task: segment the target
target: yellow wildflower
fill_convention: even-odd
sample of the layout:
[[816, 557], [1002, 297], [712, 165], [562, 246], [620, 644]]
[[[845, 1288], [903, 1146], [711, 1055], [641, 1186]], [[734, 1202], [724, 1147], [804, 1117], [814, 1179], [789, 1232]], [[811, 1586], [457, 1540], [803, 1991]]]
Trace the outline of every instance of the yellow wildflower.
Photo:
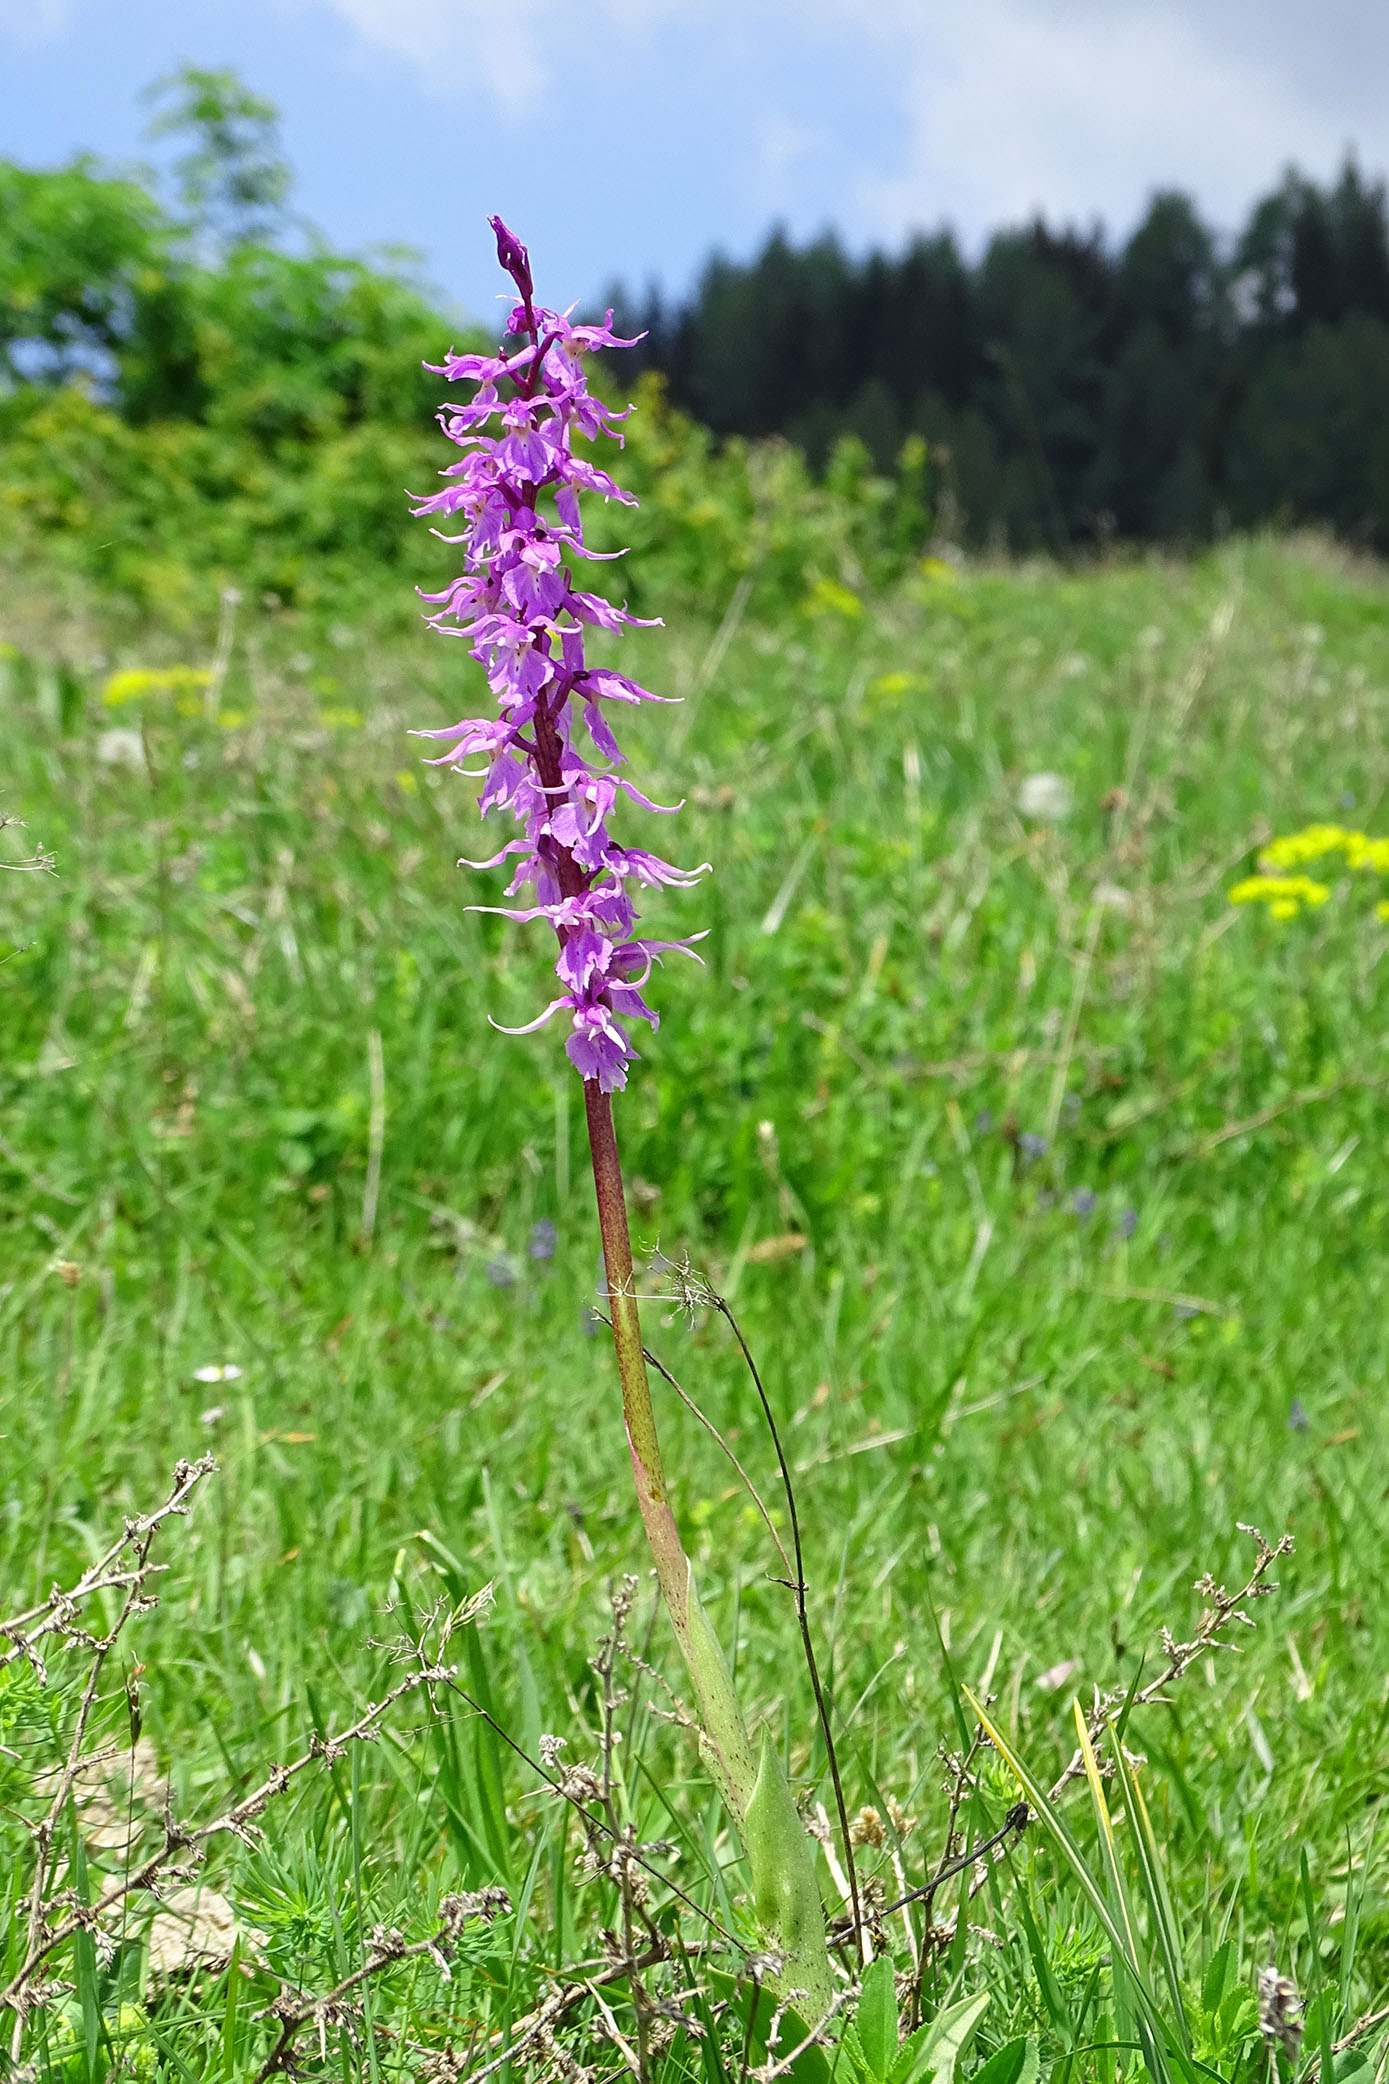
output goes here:
[[[1302, 874], [1286, 873], [1339, 853], [1351, 871], [1389, 876], [1389, 838], [1371, 838], [1363, 832], [1320, 821], [1269, 842], [1258, 855], [1259, 874], [1242, 880], [1227, 893], [1231, 903], [1266, 902], [1272, 918], [1282, 920], [1296, 917], [1302, 906], [1318, 906], [1328, 901], [1329, 887]], [[1389, 900], [1376, 906], [1376, 916], [1389, 921]]]
[[1259, 866], [1272, 871], [1296, 868], [1332, 852], [1345, 850], [1350, 843], [1363, 839], [1363, 835], [1349, 832], [1336, 825], [1316, 823], [1298, 832], [1275, 839], [1259, 855]]
[[849, 619], [857, 618], [863, 611], [863, 604], [858, 595], [832, 578], [822, 577], [817, 579], [802, 604], [802, 611], [808, 615], [837, 614]]
[[102, 701], [107, 706], [116, 707], [148, 696], [169, 695], [188, 697], [207, 688], [211, 680], [211, 672], [205, 668], [175, 665], [161, 668], [129, 668], [115, 672], [107, 680], [102, 691]]
[[1325, 903], [1330, 895], [1330, 887], [1303, 875], [1284, 876], [1272, 875], [1257, 875], [1244, 879], [1229, 890], [1228, 899], [1231, 904], [1268, 903], [1272, 918], [1287, 919], [1297, 915], [1303, 904], [1315, 908]]
[[1357, 834], [1352, 836], [1357, 843], [1354, 848], [1347, 850], [1349, 863], [1352, 868], [1378, 873], [1389, 873], [1389, 839], [1368, 839], [1362, 834]]
[[1325, 823], [1315, 823], [1300, 831], [1274, 839], [1259, 854], [1259, 867], [1272, 872], [1297, 868], [1336, 852], [1343, 853], [1350, 869], [1389, 874], [1389, 839], [1371, 839], [1363, 832]]

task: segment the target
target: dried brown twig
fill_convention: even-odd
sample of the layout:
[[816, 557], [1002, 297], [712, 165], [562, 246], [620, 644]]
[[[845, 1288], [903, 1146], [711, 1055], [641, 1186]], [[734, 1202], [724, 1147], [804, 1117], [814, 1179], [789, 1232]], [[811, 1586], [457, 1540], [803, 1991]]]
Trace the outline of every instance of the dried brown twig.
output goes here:
[[[163, 1503], [133, 1520], [81, 1577], [0, 1623], [0, 1668], [23, 1659], [44, 1686], [55, 1647], [75, 1654], [82, 1667], [60, 1762], [36, 1777], [44, 1814], [32, 1827], [33, 1856], [24, 1903], [23, 1955], [0, 1997], [14, 2019], [10, 2044], [19, 2076], [34, 2013], [48, 2008], [66, 1986], [53, 1978], [64, 1949], [85, 1934], [104, 1945], [137, 1903], [177, 1904], [219, 1837], [256, 1845], [269, 1806], [314, 1767], [330, 1767], [354, 1744], [376, 1740], [395, 1704], [422, 1692], [434, 1711], [439, 1688], [486, 1714], [464, 1691], [446, 1654], [453, 1632], [478, 1616], [491, 1594], [487, 1589], [453, 1611], [436, 1606], [395, 1643], [372, 1645], [400, 1669], [392, 1685], [344, 1728], [308, 1734], [289, 1763], [269, 1765], [256, 1785], [204, 1823], [180, 1819], [139, 1724], [138, 1695], [131, 1698], [131, 1749], [99, 1738], [94, 1726], [112, 1656], [130, 1621], [155, 1607], [156, 1537], [176, 1517], [187, 1514], [197, 1488], [216, 1466], [212, 1457], [178, 1465]], [[490, 1715], [488, 1719], [522, 1760], [577, 1812], [585, 1834], [584, 1870], [617, 1886], [621, 1916], [601, 1958], [565, 1967], [552, 1993], [525, 2018], [456, 2050], [401, 2043], [435, 2084], [486, 2075], [527, 2057], [570, 2084], [587, 2074], [554, 2036], [571, 2013], [588, 2012], [587, 2031], [606, 2041], [639, 2084], [677, 2031], [697, 2036], [727, 2007], [700, 1992], [694, 1965], [710, 1948], [658, 1930], [650, 1905], [653, 1881], [723, 1943], [739, 1949], [735, 1935], [660, 1869], [674, 1848], [641, 1840], [627, 1812], [626, 1778], [616, 1767], [631, 1695], [620, 1681], [619, 1664], [656, 1678], [626, 1638], [637, 1582], [628, 1578], [613, 1589], [611, 1626], [592, 1661], [602, 1700], [597, 1769], [560, 1763], [560, 1739], [542, 1739], [540, 1761], [531, 1759]], [[256, 2084], [298, 2073], [304, 2037], [317, 2035], [319, 2055], [326, 2060], [330, 2033], [356, 2042], [366, 2030], [362, 1987], [401, 1963], [429, 1957], [447, 1982], [468, 1919], [502, 1916], [512, 1908], [502, 1889], [445, 1898], [430, 1934], [417, 1939], [386, 1925], [376, 1927], [356, 1968], [317, 1994], [284, 1981], [261, 2016], [271, 2029]], [[65, 1814], [75, 1800], [84, 1836], [134, 1864], [100, 1878], [91, 1903], [78, 1902], [60, 1852]], [[613, 1983], [628, 1986], [636, 2031], [601, 1994]], [[114, 1601], [104, 1630], [90, 1617], [94, 1600]], [[664, 1966], [671, 1982], [652, 1988], [646, 1972]]]
[[[217, 1466], [210, 1455], [196, 1463], [179, 1462], [165, 1501], [149, 1514], [127, 1521], [124, 1532], [71, 1588], [54, 1588], [45, 1600], [0, 1625], [0, 1666], [24, 1657], [43, 1685], [49, 1676], [38, 1645], [60, 1640], [91, 1657], [62, 1766], [55, 1773], [43, 1816], [32, 1828], [34, 1862], [25, 1899], [28, 1916], [23, 1959], [0, 1995], [0, 2007], [15, 2014], [10, 2053], [18, 2064], [29, 2014], [50, 1997], [43, 1975], [55, 1955], [81, 1932], [96, 1933], [112, 1912], [140, 1894], [157, 1895], [164, 1883], [187, 1880], [201, 1864], [208, 1844], [225, 1835], [253, 1845], [259, 1837], [258, 1820], [270, 1804], [312, 1765], [331, 1766], [352, 1744], [375, 1740], [390, 1707], [407, 1695], [449, 1683], [457, 1669], [441, 1661], [452, 1633], [478, 1616], [490, 1599], [490, 1587], [442, 1618], [437, 1649], [432, 1652], [424, 1633], [391, 1649], [395, 1661], [409, 1663], [405, 1675], [344, 1730], [310, 1735], [299, 1757], [286, 1765], [272, 1765], [258, 1785], [207, 1823], [179, 1821], [167, 1796], [159, 1841], [147, 1856], [107, 1885], [92, 1904], [74, 1904], [70, 1891], [55, 1888], [54, 1840], [65, 1806], [95, 1767], [123, 1754], [86, 1748], [103, 1671], [129, 1621], [158, 1604], [149, 1583], [167, 1567], [151, 1560], [155, 1538], [172, 1517], [186, 1515], [196, 1488]], [[408, 1947], [398, 1934], [376, 1933], [366, 1962], [338, 1988], [317, 1999], [286, 1992], [271, 2009], [282, 2029], [263, 2076], [284, 2067], [291, 2041], [308, 2024], [325, 2022], [356, 1984], [408, 1953], [427, 1952], [442, 1963], [471, 1898], [448, 1899], [440, 1933]], [[120, 1592], [119, 1609], [106, 1633], [98, 1635], [82, 1624], [83, 1609], [97, 1594]], [[441, 1620], [438, 1612], [429, 1616], [426, 1632]]]
[[[274, 1765], [251, 1794], [207, 1824], [192, 1827], [166, 1815], [162, 1843], [145, 1861], [109, 1886], [92, 1905], [77, 1908], [55, 1926], [44, 1929], [42, 1900], [37, 1898], [39, 1938], [32, 1937], [25, 1960], [9, 1985], [0, 1991], [0, 2007], [14, 2008], [22, 2018], [29, 2007], [28, 1993], [43, 1962], [80, 1930], [93, 1930], [111, 1910], [131, 1895], [152, 1890], [163, 1878], [185, 1877], [201, 1862], [203, 1846], [219, 1835], [232, 1835], [251, 1845], [257, 1841], [256, 1819], [310, 1765], [334, 1763], [352, 1743], [374, 1740], [387, 1711], [408, 1693], [448, 1682], [454, 1668], [434, 1665], [411, 1672], [345, 1730], [326, 1736], [313, 1735], [304, 1754], [287, 1766]], [[178, 1869], [171, 1864], [185, 1853], [194, 1857]]]
[[[89, 1651], [91, 1659], [65, 1761], [44, 1814], [32, 1831], [35, 1859], [29, 1887], [25, 1957], [20, 1969], [0, 1997], [0, 2005], [16, 2013], [10, 2052], [18, 2063], [37, 1970], [65, 1937], [94, 1924], [94, 1914], [84, 1906], [70, 1915], [54, 1937], [47, 1925], [54, 1836], [84, 1762], [83, 1752], [103, 1670], [129, 1620], [157, 1604], [147, 1586], [158, 1568], [149, 1560], [154, 1540], [167, 1519], [187, 1514], [194, 1489], [217, 1465], [210, 1455], [196, 1463], [178, 1462], [168, 1497], [152, 1513], [127, 1522], [122, 1536], [71, 1590], [55, 1587], [41, 1605], [0, 1625], [0, 1639], [9, 1645], [0, 1666], [24, 1657], [44, 1684], [48, 1675], [36, 1643], [54, 1635]], [[116, 1589], [124, 1595], [114, 1620], [105, 1634], [97, 1637], [80, 1625], [79, 1608], [99, 1592]]]
[[[1345, 2053], [1363, 2036], [1389, 2021], [1389, 2005], [1384, 2005], [1365, 2013], [1358, 2018], [1346, 2034], [1332, 2044], [1332, 2056]], [[1320, 2074], [1321, 2065], [1320, 2056], [1314, 2056], [1307, 2067], [1301, 2084], [1313, 2084]]]
[[[1162, 1670], [1148, 1683], [1132, 1693], [1122, 1687], [1097, 1695], [1086, 1721], [1091, 1740], [1098, 1748], [1118, 1711], [1163, 1700], [1165, 1691], [1200, 1657], [1223, 1650], [1237, 1652], [1237, 1646], [1222, 1633], [1236, 1622], [1251, 1629], [1256, 1625], [1245, 1606], [1278, 1590], [1277, 1583], [1265, 1581], [1272, 1562], [1294, 1549], [1293, 1536], [1285, 1535], [1272, 1545], [1255, 1526], [1237, 1522], [1238, 1529], [1256, 1542], [1256, 1557], [1247, 1580], [1237, 1592], [1230, 1593], [1207, 1573], [1196, 1581], [1195, 1589], [1210, 1602], [1201, 1614], [1193, 1638], [1179, 1643], [1165, 1625], [1159, 1633], [1165, 1661]], [[1082, 1752], [1078, 1748], [1048, 1793], [1053, 1802], [1085, 1770]]]
[[[23, 873], [43, 872], [56, 873], [54, 857], [39, 843], [31, 857], [19, 860], [0, 860], [0, 869]], [[23, 829], [24, 821], [0, 810], [0, 830], [11, 828]]]
[[318, 2025], [321, 2039], [328, 2024], [343, 2013], [345, 1999], [369, 1978], [405, 1960], [429, 1955], [445, 1982], [452, 1979], [450, 1960], [468, 1920], [477, 1916], [488, 1922], [511, 1910], [510, 1900], [502, 1889], [447, 1896], [440, 1905], [438, 1928], [433, 1936], [410, 1944], [396, 1928], [378, 1927], [371, 1934], [369, 1952], [361, 1965], [328, 1991], [316, 1997], [286, 1990], [269, 2008], [267, 2015], [279, 2021], [279, 2037], [256, 2074], [256, 2084], [292, 2068], [294, 2040], [306, 2027]]
[[[787, 2015], [788, 2003], [779, 2004], [769, 2025], [766, 2044], [767, 2052], [765, 2061], [749, 2070], [750, 2084], [775, 2084], [775, 2080], [789, 2074], [803, 2055], [812, 2047], [824, 2045], [825, 2036], [835, 2016], [857, 1998], [859, 1985], [855, 1982], [843, 1986], [836, 1991], [828, 2007], [798, 2043], [783, 2055], [778, 2055], [781, 2028]], [[792, 1992], [787, 1995], [792, 1998], [799, 1993]]]
[[[1108, 1742], [1110, 1729], [1120, 1715], [1119, 1735], [1133, 1707], [1163, 1700], [1168, 1689], [1202, 1656], [1238, 1647], [1227, 1637], [1232, 1625], [1256, 1626], [1246, 1606], [1278, 1589], [1266, 1574], [1275, 1560], [1294, 1549], [1291, 1535], [1271, 1544], [1256, 1527], [1238, 1522], [1239, 1531], [1253, 1538], [1257, 1552], [1247, 1579], [1232, 1593], [1206, 1573], [1195, 1585], [1207, 1601], [1191, 1639], [1179, 1642], [1166, 1626], [1159, 1632], [1164, 1658], [1161, 1670], [1145, 1686], [1097, 1693], [1086, 1724], [1097, 1751]], [[925, 1967], [933, 1948], [948, 1944], [954, 1935], [953, 1923], [939, 1928], [929, 1922], [930, 1908], [940, 1885], [972, 1867], [979, 1867], [968, 1890], [971, 1900], [986, 1885], [989, 1873], [983, 1858], [998, 1862], [1031, 1820], [1028, 1806], [1021, 1802], [1009, 1811], [1000, 1830], [973, 1847], [962, 1850], [957, 1828], [965, 1797], [975, 1787], [975, 1767], [981, 1753], [990, 1747], [986, 1732], [978, 1726], [963, 1757], [943, 1750], [949, 1811], [944, 1844], [935, 1869], [924, 1882], [888, 1905], [873, 1904], [869, 1920], [884, 1918], [920, 1900], [927, 1906], [928, 1920], [914, 1982], [912, 2017], [916, 2016]], [[1078, 1748], [1048, 1793], [1053, 1802], [1084, 1773], [1083, 1757]]]
[[[615, 1959], [598, 1971], [566, 1981], [539, 2006], [513, 2023], [511, 2028], [492, 2035], [483, 2051], [471, 2050], [462, 2054], [440, 2053], [431, 2067], [431, 2084], [453, 2084], [453, 2080], [466, 2077], [469, 2084], [478, 2084], [552, 2031], [554, 2026], [586, 1999], [593, 1999], [596, 1989], [633, 1976], [664, 1958], [666, 1949], [654, 1945], [635, 1957]], [[477, 2068], [471, 2066], [478, 2051], [486, 2057]]]
[[[43, 1602], [0, 1622], [0, 1670], [22, 1657], [32, 1665], [41, 1684], [46, 1683], [47, 1671], [37, 1646], [50, 1636], [59, 1636], [96, 1650], [100, 1641], [78, 1628], [78, 1610], [83, 1603], [107, 1590], [129, 1591], [138, 1575], [142, 1582], [168, 1567], [149, 1563], [149, 1549], [155, 1535], [171, 1516], [187, 1514], [191, 1497], [200, 1482], [216, 1470], [215, 1458], [209, 1455], [192, 1464], [182, 1461], [176, 1465], [169, 1497], [150, 1514], [126, 1522], [124, 1532], [71, 1588], [53, 1587]], [[140, 1559], [133, 1565], [121, 1560], [141, 1547]]]

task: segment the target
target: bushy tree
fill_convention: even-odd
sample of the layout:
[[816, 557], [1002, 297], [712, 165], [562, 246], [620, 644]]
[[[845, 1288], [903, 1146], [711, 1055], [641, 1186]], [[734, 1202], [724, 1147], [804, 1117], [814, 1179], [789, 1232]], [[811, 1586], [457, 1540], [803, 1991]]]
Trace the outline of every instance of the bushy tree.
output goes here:
[[107, 384], [113, 380], [143, 310], [166, 286], [176, 242], [173, 229], [150, 194], [134, 180], [102, 175], [93, 160], [83, 155], [55, 172], [33, 172], [0, 161], [0, 362], [6, 387], [65, 382], [81, 372]]
[[100, 540], [102, 576], [175, 605], [174, 594], [208, 592], [207, 580], [268, 585], [292, 598], [331, 594], [346, 564], [404, 555], [408, 528], [402, 488], [430, 474], [430, 417], [441, 387], [421, 366], [467, 330], [442, 313], [405, 264], [396, 269], [333, 253], [312, 232], [295, 234], [285, 209], [289, 174], [278, 152], [275, 112], [231, 75], [186, 68], [156, 89], [158, 133], [189, 135], [191, 148], [176, 164], [177, 205], [166, 210], [140, 179], [105, 172], [87, 157], [45, 173], [0, 164], [0, 421], [6, 510], [16, 525], [39, 530], [59, 553], [84, 562]]
[[168, 136], [189, 138], [191, 147], [173, 164], [178, 193], [187, 225], [217, 244], [227, 248], [273, 237], [281, 224], [292, 183], [291, 171], [280, 153], [278, 112], [273, 104], [251, 92], [232, 69], [207, 70], [186, 63], [148, 88], [144, 98], [156, 108], [147, 133], [152, 139]]

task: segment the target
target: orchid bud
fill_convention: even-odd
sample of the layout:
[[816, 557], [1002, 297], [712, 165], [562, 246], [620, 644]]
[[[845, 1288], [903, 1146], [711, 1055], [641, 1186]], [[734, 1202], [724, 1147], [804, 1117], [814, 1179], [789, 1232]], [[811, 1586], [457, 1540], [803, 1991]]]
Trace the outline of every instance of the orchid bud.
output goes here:
[[511, 276], [524, 302], [529, 305], [533, 295], [533, 284], [527, 248], [515, 236], [498, 216], [494, 215], [488, 220], [496, 238], [498, 260], [503, 269]]

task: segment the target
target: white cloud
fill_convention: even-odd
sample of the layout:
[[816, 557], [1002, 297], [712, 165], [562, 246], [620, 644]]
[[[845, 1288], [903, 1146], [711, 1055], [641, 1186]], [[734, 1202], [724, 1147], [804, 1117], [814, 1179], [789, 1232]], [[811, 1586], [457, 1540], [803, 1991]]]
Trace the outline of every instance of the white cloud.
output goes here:
[[807, 162], [833, 145], [833, 139], [824, 126], [807, 124], [772, 105], [760, 115], [752, 142], [750, 171], [758, 193], [758, 205], [770, 216], [792, 208], [802, 185]]
[[967, 11], [940, 10], [929, 23], [913, 0], [886, 11], [897, 33], [912, 135], [904, 164], [892, 174], [861, 179], [859, 206], [887, 238], [950, 217], [974, 232], [1042, 210], [1053, 216], [1088, 219], [1098, 211], [1132, 220], [1153, 187], [1178, 185], [1196, 192], [1206, 209], [1229, 223], [1290, 159], [1327, 172], [1347, 143], [1347, 126], [1315, 99], [1300, 92], [1297, 78], [1269, 42], [1234, 49], [1208, 34], [1208, 20], [1171, 4], [1058, 9], [1035, 0], [975, 0]]
[[612, 38], [614, 67], [622, 64], [621, 44], [649, 45], [652, 34], [671, 16], [699, 21], [707, 10], [698, 0], [522, 0], [501, 8], [492, 0], [322, 0], [322, 4], [349, 24], [368, 43], [411, 62], [426, 89], [457, 104], [472, 83], [480, 83], [504, 116], [516, 120], [536, 113], [564, 73], [566, 58], [576, 40], [595, 33]]
[[36, 49], [61, 37], [70, 25], [75, 0], [0, 0], [0, 36], [22, 48]]
[[325, 4], [369, 43], [413, 64], [426, 87], [462, 107], [471, 84], [478, 80], [504, 114], [514, 119], [530, 114], [543, 97], [551, 75], [545, 50], [552, 41], [558, 10], [543, 0], [501, 11], [487, 0], [325, 0]]

